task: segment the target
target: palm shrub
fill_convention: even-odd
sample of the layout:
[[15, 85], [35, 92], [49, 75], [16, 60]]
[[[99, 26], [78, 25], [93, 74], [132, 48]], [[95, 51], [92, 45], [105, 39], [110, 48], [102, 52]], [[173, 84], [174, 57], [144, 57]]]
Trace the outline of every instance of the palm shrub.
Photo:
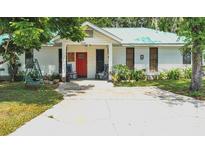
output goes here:
[[131, 80], [135, 80], [136, 81], [141, 80], [145, 80], [146, 77], [145, 72], [144, 70], [132, 70], [130, 76], [131, 74]]
[[166, 72], [160, 72], [159, 76], [158, 77], [159, 80], [167, 80], [168, 78], [168, 73]]
[[113, 67], [114, 71], [113, 74], [115, 75], [113, 75], [117, 80], [118, 81], [120, 82], [122, 80], [130, 80], [130, 76], [131, 72], [127, 66], [125, 65], [119, 64], [121, 65], [116, 65]]
[[188, 68], [184, 68], [183, 71], [183, 75], [185, 79], [191, 79], [192, 75], [192, 68], [190, 67], [186, 67]]
[[178, 80], [182, 78], [183, 76], [182, 71], [180, 69], [176, 68], [176, 69], [169, 70], [167, 73], [167, 79], [174, 80]]
[[114, 84], [117, 83], [119, 83], [121, 81], [118, 75], [119, 74], [114, 74], [113, 72], [112, 76], [112, 80]]
[[56, 80], [54, 79], [59, 79], [60, 81], [61, 76], [60, 78], [60, 74], [56, 73], [53, 73], [51, 76], [51, 81]]

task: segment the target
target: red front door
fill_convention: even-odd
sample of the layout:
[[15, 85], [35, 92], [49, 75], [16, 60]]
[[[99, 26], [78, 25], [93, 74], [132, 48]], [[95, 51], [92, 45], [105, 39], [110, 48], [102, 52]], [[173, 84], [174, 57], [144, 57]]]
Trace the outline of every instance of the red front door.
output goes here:
[[80, 52], [82, 53], [76, 53], [76, 70], [78, 77], [87, 77], [87, 53], [83, 52], [84, 53]]

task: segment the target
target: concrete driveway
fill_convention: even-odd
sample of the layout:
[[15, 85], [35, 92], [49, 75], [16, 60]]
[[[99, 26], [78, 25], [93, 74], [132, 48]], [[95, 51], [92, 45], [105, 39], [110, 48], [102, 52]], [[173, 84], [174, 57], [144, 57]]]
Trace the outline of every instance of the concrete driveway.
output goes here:
[[70, 83], [63, 84], [59, 87], [59, 91], [63, 93], [65, 97], [63, 101], [41, 115], [32, 120], [10, 135], [205, 135], [205, 106], [203, 102], [197, 101], [188, 97], [186, 97], [167, 92], [154, 87], [131, 87], [127, 88], [123, 87], [113, 87], [111, 83], [107, 83], [106, 81], [83, 80], [81, 81], [74, 81]]

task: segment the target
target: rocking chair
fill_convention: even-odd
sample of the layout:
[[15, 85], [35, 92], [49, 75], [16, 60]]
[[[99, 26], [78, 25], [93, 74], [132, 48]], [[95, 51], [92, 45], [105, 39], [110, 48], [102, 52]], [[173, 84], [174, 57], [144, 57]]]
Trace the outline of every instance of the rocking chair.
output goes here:
[[104, 80], [108, 79], [108, 64], [106, 64], [105, 63], [103, 72], [97, 73], [96, 74], [96, 79], [99, 79]]
[[72, 64], [67, 64], [67, 70], [66, 68], [67, 72], [66, 75], [67, 73], [66, 78], [66, 80], [69, 81], [71, 79], [76, 79], [77, 77], [77, 72], [73, 71], [73, 69]]

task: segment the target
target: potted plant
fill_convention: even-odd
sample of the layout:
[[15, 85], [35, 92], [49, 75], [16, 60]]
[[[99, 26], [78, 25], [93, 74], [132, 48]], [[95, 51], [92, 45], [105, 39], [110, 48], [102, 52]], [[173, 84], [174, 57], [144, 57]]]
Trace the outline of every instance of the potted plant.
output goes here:
[[30, 72], [28, 73], [30, 74], [28, 74], [33, 81], [39, 81], [39, 76], [38, 71], [34, 70]]

